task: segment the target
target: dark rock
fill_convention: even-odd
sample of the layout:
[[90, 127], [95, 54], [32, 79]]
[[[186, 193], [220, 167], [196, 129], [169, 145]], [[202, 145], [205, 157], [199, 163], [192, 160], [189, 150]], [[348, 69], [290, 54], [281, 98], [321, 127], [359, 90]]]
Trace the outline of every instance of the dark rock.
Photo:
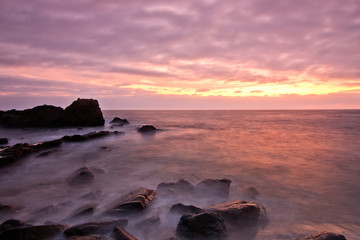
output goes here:
[[129, 124], [128, 120], [126, 119], [122, 119], [118, 117], [115, 117], [111, 122], [110, 120], [110, 124], [117, 124], [115, 125], [119, 124], [126, 125], [124, 124]]
[[65, 136], [62, 138], [60, 139], [63, 140], [65, 142], [78, 142], [90, 140], [103, 137], [106, 136], [114, 134], [117, 134], [118, 132], [100, 131], [98, 132], [91, 132], [86, 134], [80, 135]]
[[93, 191], [89, 192], [80, 196], [79, 199], [93, 200], [97, 199], [100, 194], [101, 191]]
[[245, 191], [246, 196], [247, 195], [252, 199], [257, 199], [255, 198], [261, 194], [253, 187], [249, 187], [251, 188], [247, 188]]
[[0, 225], [0, 234], [5, 231], [8, 230], [18, 228], [28, 227], [33, 226], [22, 221], [15, 219], [10, 219], [4, 222]]
[[31, 226], [18, 228], [10, 229], [5, 231], [0, 234], [0, 239], [3, 240], [36, 240], [43, 240], [48, 239], [62, 232], [68, 226], [62, 225], [43, 225], [39, 226]]
[[123, 227], [127, 226], [128, 220], [124, 219], [118, 219], [114, 220], [102, 221], [90, 222], [86, 223], [77, 225], [69, 228], [64, 231], [64, 233], [67, 237], [74, 236], [82, 236], [96, 234], [104, 234], [109, 232], [115, 227], [119, 226]]
[[100, 126], [104, 125], [104, 119], [97, 100], [89, 99], [78, 99], [65, 109], [49, 105], [38, 106], [31, 109], [27, 109], [23, 111], [12, 110], [4, 112], [0, 115], [0, 124], [9, 127], [54, 127], [77, 126]]
[[75, 101], [69, 106], [65, 108], [65, 112], [64, 116], [66, 120], [66, 126], [103, 126], [105, 122], [99, 104], [97, 100], [91, 99], [80, 99], [80, 98]]
[[42, 208], [36, 211], [31, 215], [33, 215], [38, 218], [39, 217], [43, 217], [47, 215], [53, 214], [58, 212], [59, 209], [55, 206], [53, 205], [49, 205], [49, 206]]
[[71, 219], [77, 219], [79, 218], [88, 216], [93, 214], [96, 207], [96, 204], [89, 204], [84, 206], [83, 206], [75, 210], [73, 214], [66, 218], [66, 220]]
[[98, 174], [105, 174], [106, 173], [103, 169], [99, 168], [91, 167], [90, 169], [93, 173]]
[[143, 133], [155, 133], [157, 130], [154, 126], [150, 125], [143, 125], [142, 127], [138, 128], [138, 132]]
[[234, 201], [218, 204], [204, 210], [209, 212], [213, 212], [221, 215], [225, 220], [227, 224], [231, 224], [235, 225], [240, 228], [241, 227], [253, 226], [259, 223], [266, 223], [267, 219], [266, 212], [265, 208], [261, 205], [257, 203], [253, 203], [245, 201]]
[[8, 144], [8, 139], [6, 138], [0, 138], [0, 145], [7, 144]]
[[184, 214], [181, 218], [178, 224], [176, 231], [177, 236], [181, 238], [189, 239], [206, 240], [221, 240], [226, 239], [226, 230], [223, 217], [221, 215], [214, 213], [203, 212], [198, 214]]
[[46, 157], [47, 156], [55, 152], [56, 152], [60, 151], [56, 149], [52, 150], [51, 150], [43, 152], [35, 157], [39, 158]]
[[1, 204], [0, 202], [0, 214], [4, 215], [7, 214], [11, 214], [16, 212], [16, 209], [12, 206], [4, 204]]
[[146, 219], [135, 224], [135, 227], [138, 229], [142, 230], [142, 231], [147, 233], [152, 231], [156, 231], [157, 229], [157, 227], [159, 227], [161, 223], [160, 217], [158, 215]]
[[124, 214], [128, 214], [135, 213], [142, 210], [146, 208], [149, 204], [155, 197], [156, 191], [154, 190], [149, 189], [145, 188], [141, 188], [128, 194], [122, 197], [122, 198], [116, 206], [108, 211], [108, 213]]
[[198, 196], [200, 197], [204, 197], [206, 198], [211, 196], [212, 197], [214, 196], [222, 198], [227, 198], [229, 194], [230, 184], [231, 184], [231, 180], [224, 178], [222, 179], [206, 179], [199, 182], [196, 186], [196, 191]]
[[157, 187], [156, 191], [160, 193], [159, 194], [167, 195], [178, 194], [182, 195], [183, 194], [190, 194], [194, 193], [195, 189], [195, 186], [188, 181], [184, 179], [182, 179], [175, 183], [160, 183]]
[[136, 238], [126, 231], [120, 227], [115, 227], [113, 230], [112, 235], [115, 240], [137, 240]]
[[346, 240], [346, 238], [342, 235], [330, 232], [329, 232], [323, 231], [325, 232], [320, 232], [313, 234], [314, 235], [304, 237], [297, 240]]
[[92, 235], [94, 236], [73, 236], [67, 239], [70, 240], [106, 240], [110, 239], [104, 236], [96, 235]]
[[87, 184], [93, 182], [95, 176], [90, 169], [86, 167], [82, 167], [75, 172], [70, 177], [67, 182], [71, 185], [76, 185]]
[[169, 211], [170, 214], [177, 214], [182, 215], [186, 213], [195, 213], [195, 214], [203, 212], [204, 210], [195, 206], [191, 205], [184, 205], [180, 203], [179, 203], [172, 206]]

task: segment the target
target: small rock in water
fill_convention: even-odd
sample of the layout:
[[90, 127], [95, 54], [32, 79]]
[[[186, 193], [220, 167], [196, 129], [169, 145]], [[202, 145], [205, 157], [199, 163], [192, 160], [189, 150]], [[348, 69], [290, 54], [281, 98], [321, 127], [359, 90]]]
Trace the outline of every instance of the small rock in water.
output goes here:
[[74, 236], [82, 236], [96, 234], [104, 234], [109, 232], [115, 227], [119, 226], [123, 227], [127, 226], [128, 222], [128, 220], [124, 219], [118, 219], [114, 220], [100, 221], [86, 223], [77, 225], [69, 228], [64, 231], [64, 233], [67, 237]]
[[214, 213], [203, 212], [198, 214], [184, 214], [181, 218], [178, 224], [176, 231], [177, 236], [181, 238], [188, 239], [206, 240], [210, 239], [215, 240], [222, 240], [226, 239], [226, 228], [224, 223], [224, 219], [220, 214]]
[[95, 207], [97, 206], [94, 202], [93, 204], [89, 204], [81, 207], [75, 210], [73, 214], [66, 218], [65, 220], [70, 219], [75, 219], [91, 215], [94, 213]]
[[122, 119], [118, 117], [115, 117], [111, 122], [110, 120], [110, 124], [120, 124], [124, 125], [125, 124], [129, 124], [129, 121], [126, 119]]
[[158, 226], [161, 224], [161, 221], [159, 216], [157, 215], [152, 217], [151, 217], [137, 223], [135, 225], [136, 228], [142, 230], [144, 232], [156, 231]]
[[46, 216], [47, 215], [53, 214], [58, 212], [59, 209], [55, 206], [53, 205], [49, 205], [49, 206], [42, 208], [34, 212], [33, 213], [32, 215], [37, 218]]
[[16, 209], [12, 206], [4, 204], [1, 204], [0, 202], [0, 212], [2, 215], [16, 213]]
[[222, 179], [206, 179], [199, 182], [196, 186], [196, 191], [198, 196], [207, 198], [208, 197], [212, 197], [214, 196], [222, 198], [227, 198], [229, 195], [231, 180], [224, 178]]
[[150, 125], [144, 125], [138, 129], [138, 132], [143, 133], [155, 133], [157, 130], [154, 126]]
[[113, 230], [113, 231], [112, 235], [115, 240], [138, 240], [135, 237], [120, 227], [115, 227]]
[[0, 239], [3, 240], [44, 240], [49, 239], [60, 233], [65, 229], [68, 227], [65, 225], [42, 225], [40, 226], [32, 226], [17, 228], [7, 230], [1, 233], [0, 234]]
[[0, 138], [0, 145], [7, 144], [8, 144], [8, 139], [6, 138]]
[[160, 183], [157, 187], [156, 191], [160, 193], [158, 194], [165, 195], [171, 195], [176, 194], [181, 195], [186, 194], [190, 194], [194, 193], [195, 189], [195, 186], [188, 181], [184, 179], [182, 179], [175, 183]]
[[346, 238], [342, 235], [330, 232], [325, 231], [323, 232], [319, 232], [312, 235], [308, 236], [298, 239], [299, 240], [346, 240]]
[[5, 231], [8, 230], [18, 228], [29, 227], [33, 225], [29, 224], [28, 224], [22, 221], [15, 219], [10, 219], [4, 222], [0, 225], [0, 234]]
[[116, 206], [107, 211], [107, 213], [126, 214], [128, 214], [135, 213], [144, 209], [148, 206], [151, 201], [155, 198], [156, 192], [157, 191], [145, 188], [141, 188], [128, 194], [122, 197], [122, 198]]
[[86, 193], [80, 196], [79, 199], [81, 199], [94, 200], [98, 198], [101, 192], [102, 191], [92, 191], [87, 193]]
[[179, 203], [172, 206], [169, 211], [170, 214], [178, 214], [182, 215], [186, 213], [195, 213], [195, 214], [199, 213], [204, 212], [204, 210], [195, 206], [191, 205], [186, 205]]
[[52, 150], [46, 151], [36, 156], [38, 158], [45, 157], [55, 152], [60, 151], [56, 149]]
[[93, 182], [95, 176], [90, 169], [86, 167], [82, 167], [72, 174], [68, 180], [68, 183], [71, 185], [76, 185], [87, 184]]
[[261, 194], [253, 187], [250, 187], [245, 190], [245, 194], [247, 195], [252, 199], [257, 199], [255, 198]]

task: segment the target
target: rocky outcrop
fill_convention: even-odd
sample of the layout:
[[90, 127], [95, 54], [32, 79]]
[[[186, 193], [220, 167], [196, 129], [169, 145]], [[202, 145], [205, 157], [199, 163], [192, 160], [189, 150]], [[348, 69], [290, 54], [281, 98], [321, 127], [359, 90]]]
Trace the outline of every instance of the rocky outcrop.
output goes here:
[[43, 240], [48, 239], [62, 232], [68, 226], [62, 225], [55, 224], [51, 225], [31, 226], [16, 228], [15, 228], [4, 231], [0, 234], [0, 239], [3, 240], [15, 240], [13, 239], [22, 240]]
[[116, 227], [113, 229], [112, 236], [115, 240], [138, 240], [135, 237], [120, 227]]
[[115, 125], [124, 125], [129, 124], [129, 121], [126, 119], [122, 119], [118, 117], [115, 117], [111, 122], [110, 120], [110, 124]]
[[93, 182], [95, 176], [92, 171], [88, 168], [87, 167], [83, 167], [79, 169], [72, 174], [67, 181], [69, 185], [78, 185], [87, 184]]
[[8, 139], [6, 138], [0, 138], [0, 145], [8, 144]]
[[117, 220], [100, 221], [94, 222], [90, 222], [82, 224], [76, 225], [65, 230], [64, 233], [67, 237], [76, 236], [83, 236], [97, 234], [105, 234], [109, 232], [115, 227], [119, 226], [123, 227], [127, 226], [128, 222], [128, 220], [124, 219], [115, 219]]
[[154, 126], [150, 125], [143, 125], [142, 127], [138, 128], [138, 132], [141, 133], [155, 133], [157, 130]]
[[59, 127], [82, 126], [102, 126], [105, 122], [97, 100], [89, 99], [78, 99], [64, 110], [64, 108], [47, 105], [38, 106], [31, 109], [27, 109], [22, 111], [12, 110], [4, 112], [0, 115], [0, 124], [7, 127]]
[[82, 135], [64, 136], [63, 138], [55, 140], [40, 143], [31, 145], [26, 143], [21, 143], [8, 147], [6, 147], [0, 150], [0, 168], [4, 167], [13, 163], [19, 159], [31, 153], [42, 151], [59, 146], [64, 142], [77, 142], [90, 140], [102, 137], [120, 133], [116, 131], [112, 132], [106, 131], [100, 131], [98, 132], [93, 132], [86, 134]]
[[212, 240], [210, 239], [217, 240], [221, 240], [226, 239], [226, 228], [224, 223], [224, 219], [220, 214], [214, 213], [203, 212], [198, 214], [186, 214], [182, 216], [178, 224], [176, 231], [177, 236], [183, 239]]
[[319, 232], [309, 236], [307, 236], [296, 240], [346, 240], [346, 238], [342, 235], [330, 232], [323, 231], [325, 232]]
[[113, 207], [109, 210], [106, 212], [109, 214], [130, 214], [138, 212], [145, 209], [155, 197], [157, 191], [145, 188], [141, 188], [139, 189], [134, 191], [122, 197], [115, 207]]

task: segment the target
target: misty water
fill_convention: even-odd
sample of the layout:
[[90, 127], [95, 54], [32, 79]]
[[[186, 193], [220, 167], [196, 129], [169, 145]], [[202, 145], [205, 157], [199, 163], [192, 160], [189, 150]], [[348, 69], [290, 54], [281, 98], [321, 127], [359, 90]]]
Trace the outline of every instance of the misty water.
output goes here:
[[[0, 137], [9, 137], [9, 145], [22, 142], [35, 143], [60, 138], [65, 135], [81, 134], [102, 130], [120, 131], [125, 133], [85, 142], [62, 144], [57, 151], [45, 157], [36, 157], [39, 153], [28, 156], [10, 167], [0, 169], [0, 203], [16, 206], [17, 212], [11, 217], [37, 224], [43, 224], [48, 221], [72, 225], [78, 223], [102, 219], [101, 213], [112, 203], [128, 192], [143, 186], [154, 190], [160, 182], [174, 182], [184, 178], [195, 184], [204, 178], [227, 178], [232, 180], [229, 200], [246, 200], [258, 202], [265, 206], [270, 223], [263, 229], [259, 229], [255, 239], [293, 239], [299, 236], [325, 230], [342, 234], [349, 239], [360, 239], [360, 111], [347, 110], [313, 111], [103, 111], [106, 122], [104, 127], [89, 128], [43, 129], [0, 129]], [[176, 226], [179, 219], [169, 217], [167, 213], [171, 205], [179, 202], [205, 207], [216, 199], [201, 200], [185, 197], [176, 199], [158, 198], [141, 214], [129, 217], [129, 224], [126, 229], [140, 239], [165, 239], [175, 235]], [[101, 169], [106, 173], [97, 173], [93, 184], [75, 187], [67, 184], [66, 179], [77, 169], [84, 166]], [[135, 223], [153, 215], [159, 215], [161, 219], [160, 230], [150, 233], [145, 233], [134, 227]], [[86, 204], [96, 204], [95, 213], [91, 216], [69, 220], [69, 216]], [[151, 124], [162, 130], [153, 135], [141, 135], [135, 130], [143, 124]], [[111, 129], [109, 122], [114, 116], [128, 119], [131, 124]], [[60, 210], [49, 214], [35, 214], [38, 210], [51, 205]], [[245, 190], [253, 186], [260, 194], [255, 200], [251, 199]], [[79, 197], [93, 191], [97, 198], [85, 200]], [[8, 216], [0, 215], [0, 221], [8, 220]], [[240, 235], [229, 239], [242, 239]]]

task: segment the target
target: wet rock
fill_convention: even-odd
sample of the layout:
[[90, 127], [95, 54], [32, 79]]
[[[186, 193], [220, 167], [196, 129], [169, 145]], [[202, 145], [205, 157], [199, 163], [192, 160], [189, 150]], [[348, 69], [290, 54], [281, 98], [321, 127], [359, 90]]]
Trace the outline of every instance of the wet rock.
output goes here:
[[323, 232], [319, 232], [312, 235], [308, 236], [298, 239], [299, 240], [346, 240], [346, 238], [342, 235], [330, 232], [325, 231]]
[[142, 127], [138, 128], [138, 132], [143, 133], [155, 133], [157, 130], [154, 126], [150, 125], [143, 125]]
[[253, 203], [245, 201], [231, 201], [233, 202], [228, 202], [215, 205], [209, 208], [205, 209], [206, 211], [216, 213], [221, 215], [225, 220], [227, 224], [231, 224], [235, 225], [240, 228], [241, 227], [253, 226], [259, 223], [266, 223], [267, 219], [266, 212], [265, 208], [261, 205], [257, 203]]
[[47, 156], [51, 154], [60, 151], [56, 149], [55, 149], [53, 150], [46, 151], [36, 156], [38, 158], [46, 157]]
[[115, 227], [113, 230], [112, 235], [115, 240], [137, 240], [136, 238], [126, 231], [120, 227]]
[[129, 124], [128, 120], [126, 119], [122, 119], [118, 117], [115, 117], [111, 122], [110, 120], [110, 124], [116, 124], [114, 125], [123, 124], [121, 125]]
[[72, 174], [68, 180], [67, 179], [68, 184], [73, 185], [78, 185], [87, 184], [93, 182], [95, 176], [92, 171], [88, 168], [86, 167], [82, 167]]
[[70, 240], [106, 240], [110, 239], [104, 236], [98, 235], [95, 235], [91, 236], [73, 236], [67, 239]]
[[220, 214], [214, 213], [203, 212], [198, 214], [184, 214], [181, 218], [178, 224], [176, 231], [177, 236], [183, 239], [187, 239], [208, 240], [212, 239], [215, 240], [221, 240], [226, 239], [226, 230], [224, 222], [224, 219]]
[[33, 225], [29, 224], [28, 224], [20, 220], [14, 219], [10, 219], [4, 222], [0, 225], [0, 234], [5, 231], [8, 230], [18, 228], [29, 227]]
[[160, 226], [161, 222], [160, 218], [157, 214], [156, 216], [151, 217], [137, 223], [135, 225], [136, 228], [142, 230], [144, 232], [156, 231], [159, 226]]
[[253, 187], [248, 187], [250, 188], [245, 189], [245, 194], [251, 198], [252, 199], [257, 199], [255, 198], [261, 194]]
[[65, 136], [60, 139], [64, 141], [65, 142], [79, 142], [86, 141], [94, 139], [99, 138], [110, 135], [119, 133], [115, 131], [115, 132], [104, 131], [100, 131], [98, 132], [91, 132], [86, 134], [80, 135]]
[[62, 225], [42, 225], [40, 226], [32, 226], [17, 228], [10, 229], [0, 233], [0, 239], [3, 240], [32, 240], [36, 239], [37, 240], [43, 240], [48, 239], [62, 232], [68, 226]]
[[195, 214], [203, 212], [204, 210], [195, 206], [191, 205], [186, 205], [179, 203], [172, 206], [169, 211], [170, 214], [177, 214], [182, 215], [186, 213], [195, 213]]
[[220, 179], [205, 179], [196, 184], [196, 189], [197, 195], [200, 197], [204, 197], [206, 198], [211, 196], [213, 197], [214, 196], [222, 198], [226, 198], [229, 196], [229, 192], [231, 181], [231, 180], [224, 178]]
[[128, 214], [135, 213], [142, 210], [146, 208], [155, 197], [156, 191], [154, 190], [149, 189], [145, 188], [141, 188], [139, 189], [134, 191], [122, 197], [122, 199], [117, 203], [115, 207], [111, 208], [107, 213], [116, 214]]
[[84, 223], [85, 224], [80, 224], [69, 228], [64, 231], [64, 233], [67, 237], [74, 236], [83, 236], [95, 234], [105, 234], [109, 232], [115, 227], [119, 226], [123, 227], [127, 226], [128, 220], [124, 219], [116, 219], [114, 220], [100, 221]]
[[11, 205], [1, 204], [0, 202], [0, 214], [4, 215], [7, 214], [11, 214], [16, 213], [16, 209], [12, 206]]
[[7, 144], [8, 144], [8, 139], [6, 138], [0, 138], [0, 145]]
[[180, 195], [185, 194], [190, 194], [194, 193], [195, 189], [195, 186], [188, 181], [184, 179], [182, 179], [175, 183], [161, 183], [158, 185], [156, 190], [159, 194], [164, 195], [171, 195], [176, 194]]
[[50, 127], [83, 126], [104, 126], [104, 119], [97, 100], [89, 99], [78, 99], [65, 109], [58, 107], [47, 105], [38, 106], [31, 109], [27, 109], [23, 111], [12, 110], [4, 112], [0, 117], [0, 124], [7, 127]]
[[90, 216], [88, 215], [93, 215], [94, 212], [97, 205], [94, 203], [93, 203], [81, 207], [75, 210], [73, 214], [72, 214], [64, 220], [77, 219], [83, 217]]

